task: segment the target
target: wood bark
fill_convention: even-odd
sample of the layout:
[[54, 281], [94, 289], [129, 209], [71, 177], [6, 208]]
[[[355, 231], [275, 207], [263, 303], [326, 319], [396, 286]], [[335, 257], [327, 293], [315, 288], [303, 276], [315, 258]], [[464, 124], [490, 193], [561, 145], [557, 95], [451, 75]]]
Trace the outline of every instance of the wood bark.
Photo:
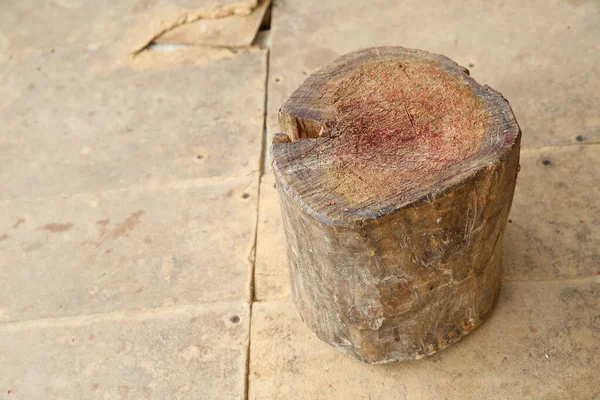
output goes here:
[[421, 358], [445, 348], [475, 329], [489, 315], [499, 294], [502, 272], [502, 238], [512, 200], [519, 166], [520, 129], [507, 101], [499, 93], [474, 81], [466, 70], [444, 56], [399, 47], [380, 47], [349, 53], [311, 75], [287, 100], [278, 114], [282, 133], [274, 138], [270, 154], [278, 188], [288, 246], [292, 296], [302, 319], [321, 339], [367, 363], [380, 363]]

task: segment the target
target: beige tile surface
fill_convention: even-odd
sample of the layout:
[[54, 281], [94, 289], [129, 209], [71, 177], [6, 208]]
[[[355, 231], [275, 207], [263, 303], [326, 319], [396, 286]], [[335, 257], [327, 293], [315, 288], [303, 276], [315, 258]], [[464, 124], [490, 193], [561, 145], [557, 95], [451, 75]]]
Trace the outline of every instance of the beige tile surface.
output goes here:
[[[0, 138], [0, 145], [3, 155], [3, 167], [0, 171], [1, 199], [59, 195], [165, 183], [184, 179], [247, 176], [258, 172], [261, 147], [264, 93], [265, 55], [260, 51], [253, 51], [227, 58], [199, 64], [178, 64], [139, 71], [123, 66], [105, 74], [91, 71], [84, 55], [71, 55], [72, 49], [34, 52], [17, 53], [14, 60], [0, 65], [10, 76], [6, 89], [13, 100], [0, 109], [0, 124], [7, 133]], [[239, 79], [238, 90], [228, 90], [232, 74]]]
[[243, 397], [248, 338], [248, 305], [232, 303], [201, 307], [179, 308], [168, 313], [116, 314], [92, 317], [83, 317], [10, 325], [0, 324], [0, 398], [21, 400], [49, 399], [239, 399]]
[[16, 2], [3, 2], [0, 6], [0, 36], [8, 43], [8, 47], [13, 49], [32, 48], [42, 49], [46, 48], [91, 46], [95, 48], [108, 47], [121, 52], [133, 52], [143, 48], [161, 34], [178, 27], [192, 23], [200, 19], [220, 19], [231, 16], [249, 16], [258, 4], [258, 0], [128, 0], [101, 2], [91, 2], [80, 0], [61, 0], [42, 2], [27, 0]]
[[257, 189], [251, 178], [229, 183], [184, 183], [164, 187], [137, 189], [31, 200], [4, 201], [0, 203], [0, 283], [0, 322], [128, 310], [139, 310], [205, 302], [219, 302], [230, 300], [249, 301], [250, 257], [254, 240]]
[[[249, 12], [256, 4], [255, 0], [233, 0], [189, 2], [185, 0], [175, 3], [155, 0], [115, 2], [100, 4], [70, 0], [49, 2], [24, 1], [0, 6], [0, 89], [0, 125], [6, 133], [0, 139], [4, 167], [0, 171], [1, 199], [59, 195], [165, 183], [185, 179], [247, 176], [256, 173], [260, 167], [265, 90], [266, 52], [258, 49], [247, 49], [237, 53], [221, 50], [187, 48], [168, 53], [143, 52], [134, 57], [129, 49], [139, 23], [149, 30], [164, 7], [211, 16]], [[231, 84], [231, 76], [236, 76], [235, 91]], [[171, 16], [166, 13], [163, 22]]]
[[516, 280], [535, 280], [558, 279], [592, 276], [600, 271], [600, 160], [600, 150], [597, 145], [581, 145], [523, 151], [521, 157], [521, 167], [512, 208], [504, 239], [504, 257], [505, 281]]
[[46, 49], [75, 46], [113, 44], [118, 40], [122, 40], [123, 32], [132, 17], [141, 11], [140, 6], [143, 2], [132, 0], [112, 1], [103, 3], [78, 0], [62, 0], [42, 2], [30, 0], [12, 2], [1, 2], [0, 7], [0, 37], [4, 39], [6, 49], [13, 51], [27, 48], [36, 49]]
[[521, 2], [517, 0], [477, 2], [462, 0], [443, 3], [433, 0], [349, 2], [342, 0], [322, 1], [316, 0], [298, 1], [278, 0], [273, 11], [273, 44], [271, 52], [268, 106], [270, 135], [278, 130], [276, 119], [277, 110], [294, 89], [312, 72], [343, 53], [370, 46], [399, 45], [441, 53], [470, 69], [473, 77], [481, 83], [486, 83], [503, 93], [510, 102], [523, 130], [523, 147], [531, 147], [575, 143], [579, 135], [584, 142], [600, 140], [600, 120], [596, 111], [600, 98], [600, 48], [596, 39], [600, 33], [600, 3], [593, 1], [562, 0]]
[[600, 276], [583, 280], [548, 282], [511, 283], [504, 285], [497, 308], [488, 321], [460, 342], [438, 354], [415, 362], [383, 365], [366, 365], [346, 356], [320, 341], [299, 321], [291, 302], [267, 302], [254, 305], [252, 323], [249, 386], [249, 399], [486, 399], [592, 399], [600, 390], [597, 378], [600, 362], [597, 356], [600, 339]]
[[282, 223], [279, 201], [274, 177], [270, 174], [261, 177], [260, 189], [259, 216], [257, 230], [256, 257], [254, 278], [255, 294], [255, 301], [273, 300], [289, 295], [289, 273], [286, 250], [286, 241]]

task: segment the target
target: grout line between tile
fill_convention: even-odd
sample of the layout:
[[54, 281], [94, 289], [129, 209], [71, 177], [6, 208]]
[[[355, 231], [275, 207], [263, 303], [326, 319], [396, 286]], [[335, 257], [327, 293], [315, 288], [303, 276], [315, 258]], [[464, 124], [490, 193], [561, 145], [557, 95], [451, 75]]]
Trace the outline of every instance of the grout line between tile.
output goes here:
[[[72, 316], [38, 318], [29, 320], [0, 322], [0, 332], [11, 331], [16, 331], [32, 327], [80, 326], [92, 321], [138, 320], [138, 321], [160, 317], [169, 316], [197, 311], [203, 311], [229, 307], [234, 305], [249, 304], [249, 325], [251, 324], [252, 308], [253, 303], [263, 303], [288, 301], [290, 296], [282, 296], [275, 298], [267, 298], [256, 301], [254, 299], [248, 304], [244, 299], [232, 299], [227, 301], [207, 303], [190, 304], [180, 306], [150, 309], [131, 311], [118, 311]], [[576, 283], [591, 282], [600, 282], [600, 275], [591, 275], [591, 276], [567, 278], [528, 280], [513, 280], [503, 281], [503, 285], [509, 284], [547, 283], [560, 282], [571, 282]], [[251, 326], [249, 326], [249, 334], [250, 336]]]
[[256, 216], [254, 232], [254, 241], [251, 267], [249, 291], [249, 308], [248, 337], [244, 383], [244, 400], [248, 400], [249, 394], [249, 384], [250, 362], [251, 347], [252, 319], [253, 305], [255, 301], [255, 277], [256, 255], [256, 249], [258, 233], [258, 227], [260, 215], [260, 201], [261, 181], [262, 179], [264, 158], [266, 153], [265, 138], [267, 134], [267, 115], [268, 93], [270, 55], [271, 55], [270, 49], [266, 49], [266, 61], [264, 88], [263, 119], [263, 133], [261, 150], [259, 160], [258, 189], [257, 188]]
[[583, 146], [589, 146], [600, 145], [600, 141], [588, 141], [590, 142], [567, 143], [568, 144], [555, 145], [535, 147], [521, 147], [521, 154], [525, 154], [538, 152], [549, 151], [553, 151], [558, 149], [565, 148]]
[[65, 198], [75, 198], [79, 196], [95, 195], [142, 191], [162, 190], [195, 188], [214, 187], [244, 183], [248, 182], [253, 174], [260, 174], [262, 170], [258, 169], [252, 171], [245, 175], [208, 178], [195, 178], [176, 180], [167, 183], [154, 185], [127, 186], [127, 187], [118, 188], [94, 191], [85, 191], [70, 193], [59, 193], [50, 195], [34, 197], [20, 197], [0, 199], [0, 204], [10, 203], [17, 201], [21, 202], [30, 201], [40, 201], [48, 199]]
[[99, 313], [70, 316], [56, 317], [47, 317], [25, 320], [0, 322], [0, 333], [17, 331], [34, 327], [44, 328], [55, 327], [81, 326], [93, 321], [141, 321], [149, 319], [179, 315], [188, 313], [215, 310], [234, 306], [247, 305], [245, 299], [233, 299], [228, 301], [192, 304], [171, 307], [125, 311], [114, 311]]

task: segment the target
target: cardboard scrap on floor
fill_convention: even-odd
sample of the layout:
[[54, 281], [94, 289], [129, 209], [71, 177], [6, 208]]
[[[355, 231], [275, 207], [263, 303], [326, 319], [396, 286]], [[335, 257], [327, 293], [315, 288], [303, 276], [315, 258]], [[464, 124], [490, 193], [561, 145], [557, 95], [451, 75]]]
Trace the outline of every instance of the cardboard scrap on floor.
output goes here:
[[153, 40], [158, 43], [169, 43], [225, 47], [242, 47], [251, 45], [260, 27], [261, 22], [270, 3], [270, 0], [263, 0], [247, 15], [232, 15], [216, 19], [202, 18], [192, 22], [177, 26], [165, 32]]

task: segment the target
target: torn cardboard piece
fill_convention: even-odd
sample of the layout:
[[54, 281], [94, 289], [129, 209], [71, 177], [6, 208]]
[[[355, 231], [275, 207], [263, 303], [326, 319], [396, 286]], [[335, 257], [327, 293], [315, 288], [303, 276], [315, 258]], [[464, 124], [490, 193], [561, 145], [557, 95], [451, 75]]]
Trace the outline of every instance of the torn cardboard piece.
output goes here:
[[[235, 16], [242, 18], [252, 15], [254, 10], [268, 0], [247, 0], [239, 2], [229, 2], [225, 0], [224, 4], [213, 4], [194, 9], [188, 8], [182, 5], [154, 7], [150, 12], [140, 14], [136, 16], [137, 23], [134, 23], [134, 27], [127, 36], [129, 51], [133, 54], [137, 54], [158, 38], [178, 27], [193, 23], [200, 20], [220, 20]], [[204, 45], [204, 42], [197, 42], [196, 45]], [[260, 25], [260, 17], [257, 24]]]
[[261, 22], [270, 3], [270, 0], [264, 0], [248, 15], [233, 15], [217, 19], [200, 19], [194, 22], [178, 26], [164, 33], [155, 39], [154, 41], [158, 43], [171, 43], [225, 47], [243, 47], [250, 46], [260, 27]]

